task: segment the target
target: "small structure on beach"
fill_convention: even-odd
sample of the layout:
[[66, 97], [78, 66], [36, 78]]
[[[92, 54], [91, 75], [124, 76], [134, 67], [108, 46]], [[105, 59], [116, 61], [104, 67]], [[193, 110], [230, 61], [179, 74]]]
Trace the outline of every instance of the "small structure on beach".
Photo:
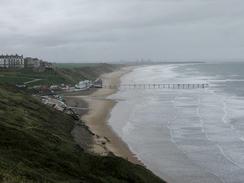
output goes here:
[[75, 84], [75, 88], [79, 90], [86, 90], [90, 88], [92, 84], [92, 82], [88, 80], [83, 80], [85, 81], [80, 81], [76, 86]]
[[96, 88], [102, 88], [103, 87], [103, 83], [102, 79], [98, 78], [100, 79], [95, 80], [93, 83], [93, 87]]

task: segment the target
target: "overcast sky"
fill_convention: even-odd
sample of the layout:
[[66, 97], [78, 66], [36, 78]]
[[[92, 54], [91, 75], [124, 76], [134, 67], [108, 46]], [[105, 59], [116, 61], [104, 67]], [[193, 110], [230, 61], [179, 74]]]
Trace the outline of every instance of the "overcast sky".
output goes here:
[[57, 62], [88, 62], [130, 60], [134, 60], [142, 58], [156, 60], [209, 60], [244, 59], [244, 0], [0, 0], [0, 52], [5, 53], [16, 53], [43, 58], [50, 61]]

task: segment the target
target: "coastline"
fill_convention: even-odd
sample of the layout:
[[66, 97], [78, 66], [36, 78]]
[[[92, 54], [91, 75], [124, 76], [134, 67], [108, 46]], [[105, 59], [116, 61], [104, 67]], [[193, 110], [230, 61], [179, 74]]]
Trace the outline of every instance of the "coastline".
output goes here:
[[[72, 96], [66, 96], [66, 100], [70, 103], [74, 103], [75, 100], [76, 106], [82, 105], [84, 108], [84, 104], [88, 108], [87, 111], [81, 111], [81, 119], [89, 128], [92, 134], [92, 142], [89, 147], [89, 152], [100, 155], [105, 156], [114, 154], [113, 155], [126, 159], [134, 164], [138, 164], [143, 165], [130, 150], [128, 146], [113, 130], [108, 124], [108, 120], [110, 116], [110, 112], [115, 105], [116, 101], [106, 98], [109, 96], [117, 92], [117, 89], [101, 88], [87, 95], [81, 95], [83, 94]], [[117, 70], [111, 73], [104, 74], [99, 78], [102, 78], [105, 84], [118, 85], [120, 82], [120, 78], [125, 74], [132, 71], [135, 67], [124, 67], [119, 70]], [[84, 147], [83, 137], [79, 137], [79, 126], [76, 126], [72, 132], [75, 139], [78, 144], [82, 147]]]

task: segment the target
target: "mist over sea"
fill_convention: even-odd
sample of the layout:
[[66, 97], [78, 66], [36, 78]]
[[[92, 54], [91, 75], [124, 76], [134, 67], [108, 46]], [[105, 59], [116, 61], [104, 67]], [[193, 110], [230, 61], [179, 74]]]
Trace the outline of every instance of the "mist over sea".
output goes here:
[[180, 64], [148, 66], [137, 68], [132, 72], [122, 77], [122, 84], [135, 83], [208, 83], [211, 87], [204, 89], [130, 89], [121, 87], [119, 91], [110, 98], [116, 99], [118, 102], [111, 112], [109, 123], [116, 133], [127, 143], [130, 148], [145, 165], [156, 174], [170, 182], [179, 183], [213, 183], [217, 182], [236, 183], [240, 183], [244, 182], [244, 64], [240, 63], [231, 63], [209, 64]]

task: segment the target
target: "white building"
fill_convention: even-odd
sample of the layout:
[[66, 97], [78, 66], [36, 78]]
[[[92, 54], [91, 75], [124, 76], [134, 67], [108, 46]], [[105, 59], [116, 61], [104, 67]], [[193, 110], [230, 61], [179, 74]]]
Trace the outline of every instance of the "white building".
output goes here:
[[20, 68], [24, 68], [24, 59], [22, 54], [21, 56], [16, 54], [17, 55], [0, 55], [0, 68], [7, 68], [11, 69], [11, 68], [15, 69]]
[[91, 87], [91, 81], [87, 80], [83, 80], [85, 81], [80, 81], [79, 84], [75, 85], [75, 88], [81, 90], [85, 90]]

